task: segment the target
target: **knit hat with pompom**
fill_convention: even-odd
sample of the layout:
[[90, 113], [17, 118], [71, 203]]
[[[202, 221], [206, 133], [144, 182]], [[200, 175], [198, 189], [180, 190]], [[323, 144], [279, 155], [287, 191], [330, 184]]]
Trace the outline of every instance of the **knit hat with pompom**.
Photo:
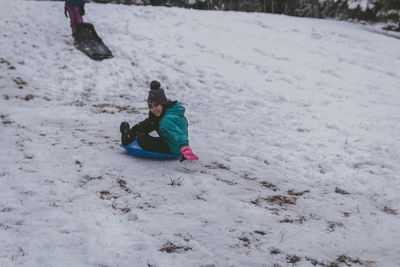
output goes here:
[[167, 104], [168, 101], [164, 91], [160, 86], [161, 86], [160, 82], [153, 80], [150, 84], [150, 89], [147, 101], [149, 106], [152, 105], [157, 105], [161, 104], [162, 105]]

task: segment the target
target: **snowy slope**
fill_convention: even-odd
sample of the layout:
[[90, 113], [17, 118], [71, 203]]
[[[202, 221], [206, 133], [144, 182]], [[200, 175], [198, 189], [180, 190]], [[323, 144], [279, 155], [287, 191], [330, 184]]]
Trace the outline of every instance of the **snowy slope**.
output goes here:
[[[87, 4], [85, 20], [94, 23], [98, 33], [113, 52], [114, 59], [95, 62], [73, 48], [68, 21], [63, 15], [63, 2], [1, 1], [0, 18], [0, 145], [0, 266], [272, 266], [276, 264], [283, 266], [341, 265], [400, 266], [400, 70], [400, 40], [369, 32], [356, 25], [341, 22], [295, 18], [265, 14], [197, 11], [172, 8]], [[138, 122], [146, 117], [148, 84], [153, 79], [160, 80], [169, 98], [184, 103], [189, 124], [190, 143], [200, 162], [154, 161], [135, 158], [119, 147], [119, 125], [121, 121]]]

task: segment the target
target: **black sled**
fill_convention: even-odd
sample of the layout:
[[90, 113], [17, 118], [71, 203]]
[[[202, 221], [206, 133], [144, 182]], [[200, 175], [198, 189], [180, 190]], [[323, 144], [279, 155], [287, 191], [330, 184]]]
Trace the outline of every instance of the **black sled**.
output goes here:
[[75, 40], [75, 47], [87, 55], [91, 58], [99, 61], [105, 59], [111, 58], [113, 57], [112, 53], [108, 47], [104, 44], [102, 40], [97, 34], [95, 30], [93, 25], [89, 23], [78, 23], [77, 26], [76, 32], [74, 36]]

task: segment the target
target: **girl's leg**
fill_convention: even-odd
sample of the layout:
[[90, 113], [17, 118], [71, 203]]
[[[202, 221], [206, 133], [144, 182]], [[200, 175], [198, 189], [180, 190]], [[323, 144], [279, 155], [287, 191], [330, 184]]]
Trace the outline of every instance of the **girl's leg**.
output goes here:
[[67, 10], [70, 18], [70, 23], [72, 31], [72, 34], [73, 36], [76, 32], [76, 24], [78, 23], [82, 23], [83, 21], [82, 17], [79, 13], [79, 7], [71, 7], [67, 6]]
[[74, 7], [67, 6], [67, 9], [70, 20], [70, 24], [72, 32], [72, 35], [74, 35], [76, 31], [75, 20], [75, 16]]
[[83, 18], [80, 14], [79, 11], [79, 7], [75, 7], [74, 11], [75, 13], [75, 22], [78, 23], [83, 23]]
[[140, 147], [145, 150], [159, 153], [163, 153], [170, 154], [171, 152], [167, 143], [166, 143], [160, 138], [153, 137], [147, 134], [143, 133], [142, 133], [137, 136], [137, 141]]

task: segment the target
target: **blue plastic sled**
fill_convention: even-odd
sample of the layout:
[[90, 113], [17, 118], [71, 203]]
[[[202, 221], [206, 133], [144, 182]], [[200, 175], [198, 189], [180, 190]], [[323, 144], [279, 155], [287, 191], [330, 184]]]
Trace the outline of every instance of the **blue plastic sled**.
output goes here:
[[133, 141], [133, 142], [126, 146], [125, 146], [121, 144], [120, 146], [125, 149], [130, 153], [136, 156], [141, 157], [149, 158], [162, 159], [175, 159], [181, 157], [181, 154], [168, 154], [160, 153], [149, 151], [143, 150], [138, 144], [136, 140]]

